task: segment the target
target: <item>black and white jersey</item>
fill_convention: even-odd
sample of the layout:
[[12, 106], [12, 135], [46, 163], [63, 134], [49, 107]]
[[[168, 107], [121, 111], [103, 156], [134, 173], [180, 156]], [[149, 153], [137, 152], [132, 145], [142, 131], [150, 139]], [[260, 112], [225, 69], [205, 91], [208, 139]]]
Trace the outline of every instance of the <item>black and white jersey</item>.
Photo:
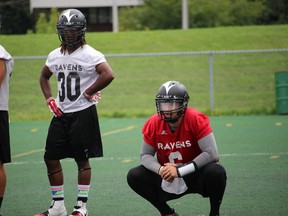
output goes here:
[[76, 50], [72, 54], [64, 53], [60, 53], [60, 47], [51, 52], [48, 56], [46, 61], [46, 65], [56, 76], [58, 84], [58, 94], [56, 100], [58, 107], [65, 113], [69, 113], [78, 111], [83, 110], [94, 104], [92, 102], [86, 99], [83, 95], [86, 89], [92, 85], [97, 79], [99, 75], [96, 71], [96, 66], [101, 63], [106, 62], [104, 55], [90, 46], [86, 44]]

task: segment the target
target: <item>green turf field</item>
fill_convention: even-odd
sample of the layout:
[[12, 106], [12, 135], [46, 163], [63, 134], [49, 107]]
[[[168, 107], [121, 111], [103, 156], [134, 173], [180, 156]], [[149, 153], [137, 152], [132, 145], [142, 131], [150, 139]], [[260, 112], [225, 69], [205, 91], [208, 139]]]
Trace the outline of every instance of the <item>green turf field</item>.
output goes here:
[[[258, 216], [269, 215], [286, 216], [288, 211], [287, 201], [288, 197], [288, 116], [239, 116], [211, 117], [211, 124], [214, 129], [220, 155], [221, 163], [225, 166], [228, 176], [228, 181], [221, 212], [225, 216]], [[133, 192], [126, 183], [126, 174], [131, 167], [139, 164], [139, 154], [141, 142], [141, 128], [145, 118], [124, 119], [100, 119], [105, 154], [103, 158], [91, 160], [93, 176], [88, 204], [89, 216], [145, 216], [160, 215], [153, 207]], [[43, 149], [49, 122], [45, 121], [17, 122], [12, 121], [10, 129], [11, 134], [12, 156], [13, 163], [6, 165], [8, 177], [6, 196], [2, 207], [3, 215], [8, 216], [13, 216], [17, 215], [30, 216], [45, 210], [50, 203], [51, 198], [45, 165], [43, 161]], [[204, 199], [197, 195], [188, 195], [178, 200], [169, 202], [181, 216], [208, 216], [209, 208], [208, 199]], [[66, 207], [69, 213], [72, 209], [76, 198], [76, 190], [77, 184], [76, 180], [77, 170], [74, 161], [67, 159], [62, 161], [65, 178], [65, 193]]]

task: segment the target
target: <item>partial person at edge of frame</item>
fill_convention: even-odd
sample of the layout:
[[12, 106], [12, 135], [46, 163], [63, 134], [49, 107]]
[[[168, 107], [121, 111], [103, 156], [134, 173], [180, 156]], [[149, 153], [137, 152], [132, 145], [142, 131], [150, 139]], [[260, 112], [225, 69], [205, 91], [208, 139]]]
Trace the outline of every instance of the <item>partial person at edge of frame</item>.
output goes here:
[[[1, 208], [5, 192], [7, 180], [7, 175], [4, 166], [5, 163], [11, 163], [10, 135], [9, 127], [9, 88], [10, 80], [14, 66], [14, 61], [11, 55], [6, 51], [4, 47], [0, 45], [0, 216], [1, 216]], [[2, 18], [0, 13], [0, 30], [2, 27]]]

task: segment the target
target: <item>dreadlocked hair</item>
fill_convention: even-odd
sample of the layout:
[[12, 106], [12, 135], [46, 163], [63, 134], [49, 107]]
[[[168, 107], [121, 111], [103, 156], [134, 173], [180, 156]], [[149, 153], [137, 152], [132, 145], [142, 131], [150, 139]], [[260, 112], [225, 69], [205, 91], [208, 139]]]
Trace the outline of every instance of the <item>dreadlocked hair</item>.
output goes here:
[[[67, 50], [67, 46], [65, 44], [61, 43], [60, 45], [61, 49], [60, 50], [61, 54], [65, 54], [65, 53]], [[84, 45], [88, 43], [86, 41], [84, 37], [80, 42], [81, 49], [83, 46]]]

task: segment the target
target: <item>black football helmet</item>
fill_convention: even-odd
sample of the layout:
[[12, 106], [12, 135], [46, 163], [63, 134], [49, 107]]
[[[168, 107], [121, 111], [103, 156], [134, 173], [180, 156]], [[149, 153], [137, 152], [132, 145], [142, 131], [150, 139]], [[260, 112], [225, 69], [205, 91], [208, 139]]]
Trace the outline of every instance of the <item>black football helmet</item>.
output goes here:
[[164, 121], [172, 123], [177, 121], [185, 112], [188, 104], [189, 99], [189, 95], [184, 85], [181, 83], [177, 81], [168, 81], [161, 85], [156, 95], [155, 99], [157, 112], [160, 119], [164, 120]]
[[56, 26], [59, 38], [63, 45], [64, 45], [70, 48], [75, 46], [79, 44], [85, 37], [86, 25], [86, 21], [85, 17], [82, 12], [76, 9], [68, 9], [63, 11], [60, 15]]

